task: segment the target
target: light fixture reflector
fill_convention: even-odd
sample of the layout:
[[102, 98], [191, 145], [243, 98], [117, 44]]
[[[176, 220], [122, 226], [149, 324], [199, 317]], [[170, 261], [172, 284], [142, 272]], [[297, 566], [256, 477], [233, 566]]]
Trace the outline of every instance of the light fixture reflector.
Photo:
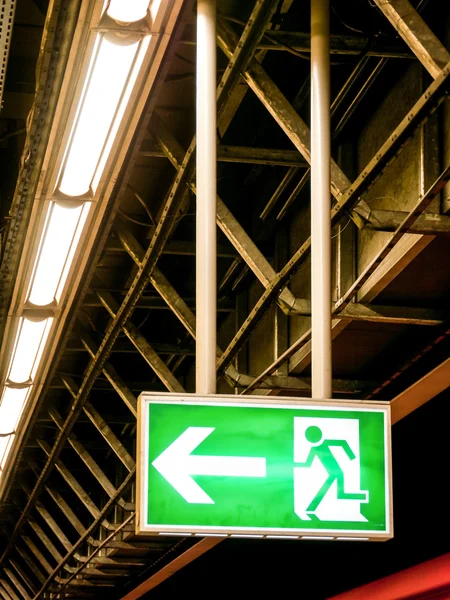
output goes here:
[[117, 22], [130, 23], [135, 22], [142, 19], [146, 16], [149, 3], [149, 0], [111, 0], [107, 12], [108, 16]]
[[25, 384], [32, 381], [38, 367], [53, 320], [51, 317], [40, 319], [21, 317], [19, 323], [7, 377], [10, 382], [18, 384]]
[[80, 102], [80, 107], [75, 118], [66, 156], [59, 188], [62, 193], [73, 197], [86, 195], [91, 187], [91, 182], [95, 172], [128, 79], [139, 47], [139, 40], [130, 43], [116, 34], [110, 33], [108, 38], [103, 34], [98, 34]]
[[91, 204], [87, 202], [76, 206], [66, 206], [53, 200], [49, 205], [33, 271], [28, 299], [33, 304], [39, 306], [46, 306], [55, 300], [59, 302], [62, 290], [64, 286]]

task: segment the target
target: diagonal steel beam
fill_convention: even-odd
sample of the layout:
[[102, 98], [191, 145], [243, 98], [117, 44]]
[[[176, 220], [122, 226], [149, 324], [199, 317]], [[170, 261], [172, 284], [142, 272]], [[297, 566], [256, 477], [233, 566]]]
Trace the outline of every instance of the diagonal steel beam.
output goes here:
[[[269, 77], [259, 62], [254, 58], [249, 62], [247, 70], [243, 71], [243, 77], [249, 86], [286, 134], [309, 165], [311, 161], [310, 148], [310, 129], [302, 119], [279, 89]], [[217, 28], [219, 45], [227, 57], [231, 57], [238, 40], [231, 27], [227, 24], [219, 20]], [[336, 163], [332, 160], [331, 171], [331, 189], [333, 196], [339, 197], [350, 187], [351, 182]]]
[[5, 579], [0, 579], [0, 582], [8, 594], [7, 597], [8, 600], [12, 599], [13, 600], [20, 600], [19, 596], [17, 595], [15, 591]]
[[[152, 273], [149, 277], [149, 281], [174, 313], [193, 338], [195, 338], [195, 315], [178, 293], [163, 274], [158, 267], [155, 267]], [[135, 263], [140, 268], [145, 255], [145, 250], [138, 242], [129, 229], [124, 224], [122, 220], [118, 219], [114, 226], [114, 231], [123, 247]]]
[[[116, 392], [124, 402], [135, 418], [137, 414], [137, 399], [133, 393], [118, 374], [114, 367], [109, 362], [105, 361], [102, 368], [102, 371], [108, 381]], [[88, 333], [80, 328], [79, 335], [83, 345], [92, 358], [95, 358], [98, 348]]]
[[[130, 472], [135, 466], [135, 461], [99, 413], [90, 402], [87, 401], [83, 409], [86, 415], [97, 429], [116, 455]], [[78, 392], [78, 387], [72, 377], [66, 375], [62, 375], [61, 378], [65, 386], [75, 399]]]
[[390, 238], [382, 248], [373, 258], [346, 293], [335, 303], [334, 310], [337, 314], [347, 306], [362, 286], [400, 240], [409, 230], [420, 215], [429, 205], [439, 193], [450, 179], [450, 164], [441, 174], [425, 195], [418, 200], [418, 201], [405, 217]]
[[10, 600], [12, 599], [12, 595], [11, 597], [1, 583], [3, 583], [1, 579], [0, 582], [0, 593], [1, 597], [5, 600]]
[[46, 548], [57, 562], [61, 560], [62, 556], [56, 547], [40, 526], [33, 519], [29, 519], [28, 523], [35, 533], [38, 539], [43, 543]]
[[[229, 210], [221, 198], [217, 195], [217, 224], [265, 288], [277, 273]], [[167, 157], [176, 169], [180, 172], [184, 151], [180, 144], [168, 130], [164, 123], [155, 113], [151, 121], [152, 132]], [[280, 304], [287, 314], [297, 311], [306, 307], [287, 289], [283, 289], [279, 297]], [[195, 184], [191, 183], [190, 187], [195, 194], [196, 192]]]
[[22, 538], [24, 542], [31, 552], [36, 558], [38, 563], [47, 574], [51, 573], [53, 569], [52, 565], [51, 565], [43, 554], [30, 538], [27, 536], [23, 535]]
[[[125, 334], [141, 355], [162, 382], [170, 392], [177, 392], [181, 393], [185, 392], [184, 388], [145, 338], [133, 324], [129, 319], [123, 327], [123, 330]], [[119, 310], [119, 306], [113, 297], [111, 293], [101, 290], [97, 290], [97, 296], [104, 307], [109, 313], [114, 320]]]
[[98, 519], [97, 519], [86, 529], [80, 535], [80, 537], [63, 559], [52, 572], [48, 577], [38, 593], [33, 600], [38, 600], [48, 588], [60, 569], [73, 556], [84, 543], [90, 539], [92, 534], [111, 509], [118, 498], [122, 497], [122, 496], [129, 487], [134, 479], [135, 475], [135, 469], [129, 473], [124, 481], [118, 489], [115, 497], [109, 499], [108, 501], [102, 509]]
[[[104, 472], [75, 435], [72, 432], [68, 437], [68, 442], [91, 473], [110, 498], [115, 495], [117, 491], [116, 489]], [[61, 428], [64, 421], [60, 414], [54, 407], [50, 407], [48, 411], [49, 414], [58, 428]], [[121, 499], [118, 500], [119, 506], [125, 510], [130, 510], [130, 507]]]
[[[333, 313], [339, 317], [339, 311], [344, 309], [349, 303], [363, 284], [370, 276], [376, 268], [390, 253], [401, 238], [406, 232], [411, 224], [432, 201], [450, 179], [450, 164], [441, 174], [433, 184], [425, 195], [420, 198], [399, 227], [356, 280], [342, 298], [334, 304]], [[243, 393], [247, 393], [253, 390], [262, 381], [269, 376], [294, 354], [304, 347], [310, 355], [310, 350], [311, 329], [309, 329], [280, 357], [269, 366]], [[334, 337], [340, 332], [340, 327], [335, 327]]]
[[[350, 210], [363, 192], [370, 188], [381, 175], [388, 164], [395, 159], [413, 135], [416, 130], [440, 104], [445, 96], [450, 78], [450, 64], [448, 64], [411, 109], [375, 155], [344, 194], [337, 200], [331, 211], [332, 224], [336, 223], [346, 210]], [[276, 296], [279, 290], [290, 278], [309, 254], [311, 242], [309, 237], [292, 257], [267, 288], [254, 307], [219, 360], [218, 366], [221, 371], [228, 365], [242, 346], [268, 306]]]
[[[59, 459], [55, 463], [55, 467], [67, 484], [71, 489], [94, 519], [98, 519], [101, 512], [91, 498], [89, 493], [85, 490], [79, 482], [74, 476], [69, 468]], [[51, 453], [51, 449], [48, 443], [43, 440], [38, 440], [39, 444], [47, 456]], [[103, 523], [107, 529], [111, 529], [113, 526], [108, 522]]]
[[86, 528], [83, 524], [70, 506], [62, 496], [59, 492], [48, 486], [46, 486], [45, 489], [67, 520], [71, 525], [76, 532], [81, 536], [86, 532]]
[[10, 560], [9, 563], [16, 573], [17, 575], [27, 587], [30, 592], [34, 595], [35, 591], [35, 584], [30, 578], [22, 567], [14, 560]]
[[[64, 581], [58, 591], [59, 595], [65, 587], [70, 584], [72, 580], [76, 577], [78, 578], [82, 572], [101, 549], [106, 546], [109, 541], [113, 539], [113, 537], [129, 524], [134, 518], [136, 514], [133, 513], [119, 526], [115, 532], [113, 532], [94, 549], [90, 556], [88, 556], [85, 562], [80, 565], [77, 569], [75, 569], [70, 577]], [[90, 573], [94, 570], [97, 570], [91, 567], [86, 575]], [[63, 559], [61, 562], [65, 562]]]
[[[165, 283], [162, 292], [168, 305], [175, 313], [195, 340], [195, 315], [179, 296], [169, 283], [165, 278]], [[136, 263], [139, 266], [144, 255], [144, 250], [128, 229], [122, 225], [116, 225], [115, 230], [120, 240], [131, 257]], [[310, 385], [302, 380], [291, 377], [273, 377], [265, 380], [261, 387], [265, 389], [281, 389], [310, 390]], [[243, 374], [236, 370], [234, 366], [230, 364], [225, 370], [225, 375], [231, 386], [238, 387], [245, 387], [253, 381], [254, 377]], [[153, 275], [158, 272], [158, 278], [164, 277], [160, 271], [156, 268]], [[218, 358], [222, 355], [222, 351], [218, 346], [217, 351]], [[181, 315], [179, 308], [183, 306]], [[161, 284], [161, 278], [158, 283]]]
[[70, 541], [47, 509], [40, 502], [36, 504], [36, 510], [51, 530], [56, 536], [66, 551], [71, 550], [72, 546]]
[[379, 9], [390, 22], [395, 29], [433, 78], [437, 77], [450, 60], [450, 54], [445, 47], [438, 39], [408, 0], [374, 0]]
[[36, 565], [34, 560], [22, 545], [16, 545], [15, 548], [16, 551], [23, 561], [27, 564], [34, 575], [41, 584], [46, 580], [43, 574]]
[[31, 600], [30, 596], [27, 592], [24, 587], [18, 579], [10, 569], [6, 568], [4, 570], [5, 573], [11, 581], [13, 585], [15, 590], [19, 592], [21, 596], [24, 600]]
[[0, 583], [3, 589], [2, 592], [4, 591], [3, 597], [7, 600], [20, 600], [19, 595], [18, 597], [14, 590], [6, 580], [2, 579], [0, 579]]

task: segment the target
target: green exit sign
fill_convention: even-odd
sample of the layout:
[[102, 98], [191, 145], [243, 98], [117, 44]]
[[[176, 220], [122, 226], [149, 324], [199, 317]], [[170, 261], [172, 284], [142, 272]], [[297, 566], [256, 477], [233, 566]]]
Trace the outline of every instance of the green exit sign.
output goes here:
[[138, 508], [137, 533], [181, 535], [319, 539], [386, 540], [393, 536], [391, 486], [390, 405], [369, 402], [296, 400], [281, 398], [271, 401], [267, 397], [211, 396], [142, 393], [139, 399], [138, 432]]

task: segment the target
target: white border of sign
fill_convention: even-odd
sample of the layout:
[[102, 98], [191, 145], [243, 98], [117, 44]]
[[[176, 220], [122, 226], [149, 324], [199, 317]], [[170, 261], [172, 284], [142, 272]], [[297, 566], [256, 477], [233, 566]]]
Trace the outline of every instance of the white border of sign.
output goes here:
[[[321, 400], [277, 397], [276, 400], [261, 396], [246, 397], [231, 395], [200, 396], [195, 394], [162, 393], [143, 392], [138, 399], [137, 438], [137, 481], [136, 534], [159, 535], [179, 537], [215, 537], [283, 539], [364, 541], [385, 541], [393, 537], [391, 444], [391, 412], [389, 403], [348, 400]], [[384, 413], [385, 454], [385, 485], [386, 527], [384, 531], [316, 529], [292, 529], [229, 527], [166, 525], [147, 525], [140, 516], [147, 514], [148, 495], [144, 492], [148, 487], [147, 478], [149, 469], [148, 462], [148, 410], [151, 403], [183, 404], [211, 406], [248, 406], [264, 408], [296, 409], [300, 407], [318, 410], [337, 409], [343, 411], [361, 410], [365, 412], [375, 411]]]

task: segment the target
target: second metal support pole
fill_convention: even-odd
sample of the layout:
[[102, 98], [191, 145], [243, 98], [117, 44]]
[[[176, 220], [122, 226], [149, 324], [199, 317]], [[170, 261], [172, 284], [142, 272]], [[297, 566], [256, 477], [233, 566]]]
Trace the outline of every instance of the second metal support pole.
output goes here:
[[196, 169], [197, 177], [196, 183], [197, 193], [196, 228], [196, 394], [214, 394], [216, 390], [216, 278], [216, 152], [216, 23], [216, 0], [198, 0], [197, 5], [197, 159]]
[[332, 394], [331, 318], [331, 221], [330, 217], [331, 203], [330, 169], [331, 153], [330, 122], [330, 64], [329, 41], [329, 0], [311, 0], [311, 241], [311, 257], [312, 283], [311, 296], [312, 318], [312, 397], [318, 399], [330, 399]]

